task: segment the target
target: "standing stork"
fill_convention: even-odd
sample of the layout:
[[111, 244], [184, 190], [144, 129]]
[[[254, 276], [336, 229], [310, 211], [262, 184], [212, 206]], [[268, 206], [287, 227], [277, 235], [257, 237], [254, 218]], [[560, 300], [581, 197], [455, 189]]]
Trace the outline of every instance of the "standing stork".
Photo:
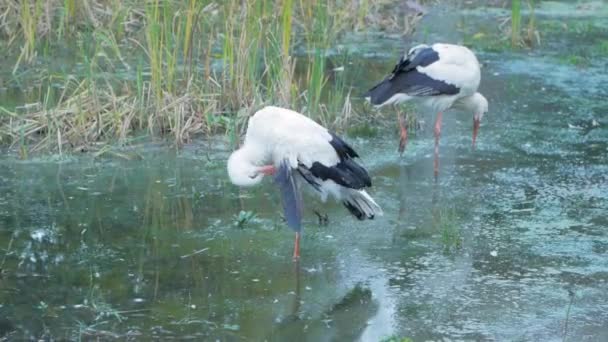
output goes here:
[[[431, 46], [425, 45], [419, 45], [411, 48], [407, 54], [400, 59], [388, 77], [368, 91], [364, 96], [374, 105], [380, 107], [412, 100], [438, 113], [436, 118], [434, 130], [435, 138], [435, 161], [434, 170], [437, 177], [439, 162], [439, 139], [441, 131], [442, 113], [451, 108], [473, 112], [473, 149], [475, 145], [481, 119], [488, 109], [488, 103], [484, 96], [477, 92], [481, 76], [479, 63], [473, 52], [464, 46], [438, 43]], [[404, 152], [407, 136], [407, 128], [400, 118], [401, 135], [399, 151]]]
[[339, 201], [359, 220], [370, 219], [382, 214], [382, 210], [363, 188], [371, 187], [371, 180], [366, 170], [353, 160], [359, 155], [339, 137], [307, 117], [294, 111], [278, 107], [268, 106], [258, 111], [250, 118], [243, 146], [232, 153], [227, 162], [228, 174], [233, 184], [246, 187], [259, 184], [265, 175], [275, 175], [274, 179], [280, 190], [284, 213], [288, 226], [296, 232], [293, 259], [299, 259], [299, 250], [302, 210], [302, 200], [299, 188], [303, 181], [312, 187], [325, 202], [329, 194]]

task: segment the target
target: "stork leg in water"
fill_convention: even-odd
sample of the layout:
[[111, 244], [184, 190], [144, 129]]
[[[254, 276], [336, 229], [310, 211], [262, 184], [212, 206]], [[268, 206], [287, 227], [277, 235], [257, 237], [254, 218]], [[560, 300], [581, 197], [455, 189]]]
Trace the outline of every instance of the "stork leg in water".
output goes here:
[[480, 120], [476, 118], [474, 118], [473, 133], [472, 146], [474, 150], [475, 148], [476, 140], [478, 133], [478, 132], [480, 125]]
[[318, 217], [318, 222], [320, 226], [327, 226], [329, 222], [328, 214], [326, 213], [321, 213], [321, 212], [317, 210], [313, 210], [314, 214]]
[[439, 140], [441, 132], [442, 117], [442, 113], [440, 112], [439, 112], [436, 119], [435, 124], [434, 131], [435, 139], [434, 160], [434, 174], [436, 180], [438, 178], [439, 166]]
[[407, 143], [407, 126], [404, 118], [398, 110], [397, 113], [397, 117], [400, 129], [400, 139], [399, 143], [398, 152], [402, 155], [404, 151]]
[[299, 261], [300, 255], [300, 233], [298, 232], [296, 232], [294, 246], [293, 258], [294, 262]]
[[[300, 256], [300, 233], [296, 231], [294, 246], [293, 258], [294, 262], [299, 260]], [[259, 168], [260, 172], [264, 173], [266, 175], [274, 175], [276, 172], [276, 167], [273, 165], [264, 165]]]
[[[300, 257], [300, 233], [296, 232], [295, 240], [294, 245], [293, 259], [294, 261], [298, 261]], [[264, 173], [266, 175], [273, 175], [276, 173], [276, 169], [274, 165], [264, 165], [259, 168], [260, 172]]]

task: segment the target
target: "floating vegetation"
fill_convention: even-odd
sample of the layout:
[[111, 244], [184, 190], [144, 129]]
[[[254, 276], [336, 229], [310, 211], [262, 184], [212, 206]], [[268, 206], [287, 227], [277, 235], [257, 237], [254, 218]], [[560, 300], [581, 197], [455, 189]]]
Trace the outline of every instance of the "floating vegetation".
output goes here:
[[245, 211], [241, 210], [236, 216], [234, 220], [234, 225], [239, 228], [243, 228], [249, 223], [256, 220], [256, 214], [252, 211]]

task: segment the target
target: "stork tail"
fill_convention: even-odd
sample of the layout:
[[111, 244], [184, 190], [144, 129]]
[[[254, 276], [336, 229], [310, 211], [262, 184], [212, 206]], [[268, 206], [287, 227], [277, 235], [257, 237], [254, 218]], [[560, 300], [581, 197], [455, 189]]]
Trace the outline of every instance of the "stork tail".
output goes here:
[[344, 199], [343, 204], [358, 220], [372, 219], [376, 216], [384, 214], [379, 205], [369, 196], [366, 191], [362, 190], [352, 190], [348, 192], [348, 197]]
[[386, 101], [396, 94], [395, 90], [391, 85], [390, 78], [386, 78], [386, 79], [376, 85], [362, 96], [368, 99], [372, 105], [378, 106], [382, 106]]

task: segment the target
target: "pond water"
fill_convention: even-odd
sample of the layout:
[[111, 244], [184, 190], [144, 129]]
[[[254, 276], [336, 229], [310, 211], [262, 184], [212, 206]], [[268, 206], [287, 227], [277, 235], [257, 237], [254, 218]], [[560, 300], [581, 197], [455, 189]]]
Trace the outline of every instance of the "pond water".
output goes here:
[[[471, 113], [450, 112], [444, 116], [439, 180], [433, 180], [432, 131], [427, 128], [412, 137], [402, 158], [397, 155], [397, 134], [391, 130], [370, 138], [348, 137], [373, 176], [373, 195], [386, 214], [372, 221], [358, 222], [336, 203], [324, 205], [312, 198], [306, 207], [301, 262], [291, 262], [293, 235], [281, 220], [279, 200], [271, 181], [256, 189], [239, 190], [228, 182], [224, 164], [230, 148], [221, 140], [192, 144], [177, 152], [165, 146], [147, 144], [124, 152], [130, 159], [83, 156], [34, 158], [23, 162], [6, 156], [0, 166], [0, 339], [165, 340], [176, 339], [246, 341], [378, 341], [393, 335], [416, 340], [608, 340], [608, 181], [607, 58], [597, 59], [583, 69], [556, 58], [574, 44], [587, 44], [579, 35], [560, 35], [533, 51], [478, 53], [484, 66], [481, 91], [490, 101], [490, 110], [483, 121], [476, 151], [470, 149], [472, 126]], [[416, 39], [458, 41], [464, 33], [450, 28], [462, 22], [482, 28], [490, 19], [473, 11], [460, 16], [447, 9], [436, 9], [423, 23]], [[361, 37], [359, 42], [386, 53], [360, 55], [354, 64], [369, 67], [374, 76], [361, 82], [361, 91], [381, 77], [402, 51], [400, 38]], [[321, 226], [312, 210], [328, 213], [329, 223]], [[434, 113], [420, 114], [430, 128]], [[583, 20], [603, 23], [605, 18], [589, 16]]]

